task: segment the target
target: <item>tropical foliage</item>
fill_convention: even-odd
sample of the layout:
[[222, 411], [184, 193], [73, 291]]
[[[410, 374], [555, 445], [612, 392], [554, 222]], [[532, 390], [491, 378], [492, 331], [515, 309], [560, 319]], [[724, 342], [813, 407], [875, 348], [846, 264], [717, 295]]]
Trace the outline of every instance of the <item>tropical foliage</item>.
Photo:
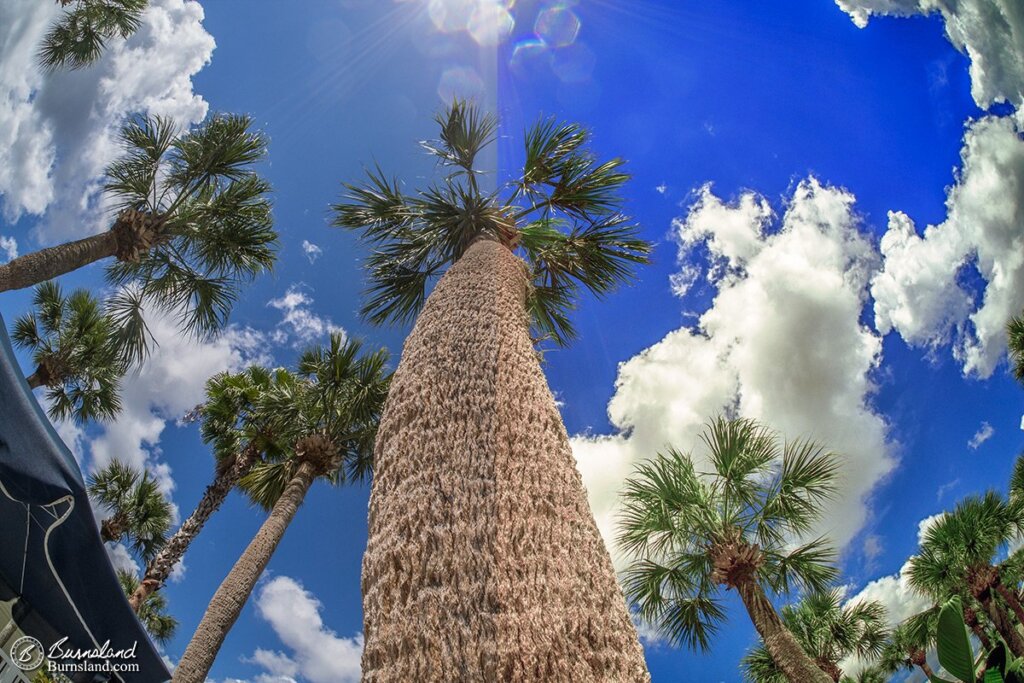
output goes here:
[[99, 260], [116, 257], [105, 273], [115, 293], [108, 302], [108, 312], [117, 328], [122, 357], [133, 363], [143, 360], [152, 342], [144, 314], [159, 312], [174, 317], [183, 333], [205, 336], [222, 329], [242, 285], [274, 265], [276, 238], [272, 225], [269, 184], [251, 168], [267, 154], [265, 136], [252, 130], [249, 116], [215, 115], [188, 131], [179, 131], [170, 120], [159, 117], [133, 118], [120, 131], [124, 154], [107, 169], [104, 189], [118, 214], [111, 231], [22, 256], [0, 266], [0, 291], [30, 286]]
[[812, 530], [824, 506], [835, 493], [839, 457], [818, 444], [807, 440], [782, 441], [776, 433], [752, 420], [719, 418], [710, 423], [701, 436], [707, 453], [701, 459], [672, 450], [639, 466], [625, 486], [619, 543], [634, 559], [624, 574], [625, 592], [642, 617], [674, 643], [705, 650], [725, 616], [721, 591], [736, 590], [776, 664], [790, 680], [804, 676], [806, 680], [822, 680], [824, 674], [784, 627], [765, 593], [785, 595], [797, 589], [825, 593], [837, 576], [834, 552], [823, 537], [792, 543]]
[[[136, 612], [139, 620], [153, 639], [162, 644], [166, 644], [174, 637], [178, 624], [177, 620], [167, 612], [167, 602], [164, 596], [159, 592], [154, 592], [148, 596]], [[139, 586], [140, 580], [132, 571], [118, 570], [117, 575], [123, 590], [127, 596], [133, 595]]]
[[127, 38], [140, 28], [142, 15], [148, 4], [148, 0], [57, 0], [65, 9], [62, 15], [51, 27], [44, 39], [38, 55], [43, 68], [53, 70], [66, 67], [76, 69], [87, 66], [98, 59], [111, 40], [118, 37]]
[[362, 311], [373, 323], [412, 321], [425, 302], [429, 286], [478, 239], [495, 240], [515, 250], [529, 263], [532, 287], [527, 304], [537, 339], [550, 339], [563, 346], [576, 336], [570, 316], [581, 287], [600, 297], [631, 278], [636, 264], [646, 263], [651, 246], [638, 237], [638, 228], [623, 212], [620, 191], [629, 178], [619, 157], [600, 163], [589, 147], [590, 133], [582, 126], [543, 119], [525, 133], [525, 161], [518, 177], [496, 190], [484, 190], [483, 172], [474, 165], [480, 153], [495, 140], [498, 123], [493, 115], [481, 113], [474, 105], [456, 100], [436, 120], [440, 128], [440, 139], [422, 144], [445, 172], [440, 179], [411, 195], [404, 193], [398, 179], [389, 179], [379, 167], [370, 171], [364, 185], [348, 185], [344, 201], [334, 206], [334, 226], [361, 231], [374, 250], [366, 260], [371, 282]]
[[33, 300], [34, 310], [17, 319], [13, 326], [11, 338], [15, 346], [31, 351], [36, 369], [26, 379], [31, 388], [45, 387], [49, 416], [56, 421], [72, 419], [80, 423], [111, 418], [121, 410], [120, 382], [127, 368], [116, 344], [116, 325], [104, 311], [102, 304], [86, 290], [80, 289], [66, 296], [57, 282], [48, 281], [36, 286]]
[[149, 473], [116, 460], [89, 477], [88, 488], [89, 495], [97, 504], [111, 513], [101, 524], [101, 536], [105, 542], [118, 542], [127, 539], [131, 548], [144, 558], [151, 558], [164, 543], [173, 517], [172, 506], [160, 489], [159, 484]]

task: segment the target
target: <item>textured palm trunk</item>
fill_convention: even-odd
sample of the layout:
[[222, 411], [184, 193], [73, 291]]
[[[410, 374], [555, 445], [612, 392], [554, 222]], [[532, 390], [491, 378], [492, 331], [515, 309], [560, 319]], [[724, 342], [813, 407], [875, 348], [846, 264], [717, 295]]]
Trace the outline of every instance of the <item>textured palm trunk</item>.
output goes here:
[[820, 668], [804, 651], [794, 637], [784, 626], [777, 612], [756, 580], [748, 579], [737, 584], [737, 590], [750, 617], [765, 647], [775, 663], [791, 683], [832, 683], [832, 677]]
[[922, 649], [918, 649], [912, 651], [909, 655], [909, 659], [912, 664], [918, 666], [921, 670], [928, 678], [930, 681], [934, 674], [934, 673], [927, 661], [927, 653]]
[[222, 472], [218, 473], [214, 480], [206, 489], [200, 501], [193, 512], [147, 566], [145, 574], [137, 587], [129, 598], [129, 603], [136, 614], [150, 595], [163, 586], [175, 566], [183, 557], [194, 540], [210, 518], [221, 506], [228, 495], [242, 476], [246, 474], [255, 462], [256, 454], [255, 449], [247, 448], [238, 454], [233, 464]]
[[996, 630], [1006, 643], [1011, 652], [1018, 657], [1024, 657], [1024, 638], [1013, 623], [1002, 606], [997, 604], [990, 593], [987, 598], [981, 601]]
[[117, 542], [123, 537], [128, 526], [128, 522], [123, 513], [119, 512], [113, 516], [101, 522], [101, 537], [104, 542]]
[[40, 387], [44, 385], [45, 383], [42, 378], [40, 373], [38, 370], [26, 378], [26, 381], [30, 389], [35, 389]]
[[236, 621], [317, 475], [315, 467], [309, 461], [302, 461], [259, 530], [217, 590], [173, 674], [172, 683], [204, 683], [215, 659], [228, 633]]
[[94, 262], [113, 256], [117, 253], [118, 241], [113, 230], [79, 240], [44, 249], [16, 258], [0, 267], [0, 292], [30, 287], [72, 271]]
[[528, 283], [524, 264], [501, 244], [481, 239], [441, 279], [420, 314], [393, 379], [376, 442], [375, 469], [369, 512], [369, 541], [363, 564], [364, 627], [363, 680], [367, 682], [498, 681], [649, 681], [641, 649], [608, 555], [592, 516], [563, 425], [529, 336], [525, 302]]
[[966, 605], [963, 608], [963, 614], [965, 623], [972, 631], [979, 640], [984, 650], [991, 650], [992, 644], [981, 622], [975, 609]]
[[995, 585], [995, 589], [1002, 598], [1014, 613], [1019, 624], [1024, 625], [1024, 607], [1015, 591], [1007, 587], [1000, 578]]

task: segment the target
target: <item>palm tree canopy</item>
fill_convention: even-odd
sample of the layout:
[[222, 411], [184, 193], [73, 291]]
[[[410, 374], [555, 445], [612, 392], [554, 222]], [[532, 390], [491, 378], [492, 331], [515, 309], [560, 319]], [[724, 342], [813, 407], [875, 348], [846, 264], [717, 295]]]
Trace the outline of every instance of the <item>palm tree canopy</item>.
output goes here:
[[96, 501], [111, 511], [115, 519], [119, 520], [124, 527], [120, 530], [130, 538], [133, 549], [146, 560], [150, 559], [164, 543], [173, 518], [173, 507], [160, 489], [157, 481], [147, 472], [115, 460], [89, 478], [88, 493]]
[[1008, 345], [1010, 361], [1014, 375], [1018, 380], [1024, 382], [1024, 314], [1013, 318], [1007, 324]]
[[916, 654], [924, 654], [934, 646], [938, 624], [939, 609], [937, 605], [908, 618], [892, 629], [877, 659], [877, 665], [880, 669], [893, 673], [900, 670], [912, 668], [915, 664], [913, 660]]
[[333, 484], [361, 480], [372, 471], [373, 447], [391, 376], [387, 369], [388, 353], [384, 348], [371, 353], [362, 353], [362, 342], [346, 339], [342, 333], [333, 333], [327, 347], [316, 346], [302, 353], [296, 373], [281, 369], [274, 371], [248, 414], [243, 417], [244, 429], [264, 429], [274, 436], [264, 459], [240, 480], [240, 486], [254, 503], [270, 510], [292, 477], [299, 461], [294, 446], [309, 437], [323, 437], [331, 450], [331, 466], [320, 474]]
[[909, 575], [911, 586], [938, 601], [942, 601], [967, 589], [970, 570], [990, 566], [1007, 547], [1009, 542], [1019, 537], [1024, 529], [1024, 516], [1019, 505], [1009, 504], [996, 492], [990, 491], [983, 495], [966, 497], [951, 511], [945, 514], [925, 532], [918, 554], [910, 560]]
[[633, 277], [635, 265], [647, 262], [651, 245], [637, 237], [638, 228], [622, 211], [621, 188], [630, 177], [621, 170], [624, 160], [616, 158], [601, 163], [589, 148], [590, 132], [576, 124], [561, 124], [552, 119], [541, 120], [525, 134], [525, 160], [520, 176], [492, 193], [481, 190], [478, 178], [482, 172], [473, 165], [480, 151], [495, 141], [498, 123], [493, 115], [480, 113], [474, 105], [456, 100], [437, 119], [441, 139], [423, 143], [424, 148], [436, 157], [445, 174], [440, 180], [410, 196], [404, 193], [398, 180], [388, 178], [379, 167], [368, 172], [368, 179], [362, 186], [348, 185], [344, 201], [334, 206], [334, 226], [362, 231], [374, 249], [367, 262], [370, 274], [369, 298], [362, 311], [373, 323], [406, 322], [415, 317], [426, 300], [428, 284], [458, 259], [476, 239], [498, 240], [524, 257], [531, 270], [532, 287], [527, 303], [536, 336], [564, 345], [576, 336], [569, 315], [581, 286], [599, 297]]
[[[636, 559], [624, 574], [626, 596], [637, 606], [640, 617], [662, 630], [674, 643], [684, 643], [693, 649], [706, 649], [724, 613], [720, 603], [720, 589], [735, 587], [738, 581], [750, 578], [780, 595], [798, 588], [824, 592], [837, 575], [834, 552], [824, 538], [795, 542], [810, 531], [820, 515], [822, 507], [835, 493], [839, 457], [810, 440], [782, 441], [776, 433], [752, 420], [718, 418], [707, 426], [701, 437], [708, 450], [709, 471], [699, 471], [693, 457], [673, 450], [638, 466], [636, 474], [626, 482], [618, 543]], [[749, 575], [739, 577], [715, 561], [725, 550], [747, 557], [737, 568]]]
[[[843, 605], [843, 591], [835, 589], [829, 591], [812, 593], [794, 605], [782, 607], [781, 616], [784, 625], [796, 638], [803, 650], [817, 662], [836, 664], [849, 656], [856, 655], [868, 659], [881, 655], [888, 635], [884, 607], [876, 601], [866, 601]], [[744, 658], [743, 667], [747, 679], [756, 683], [770, 683], [787, 680], [762, 644], [755, 648]], [[774, 670], [781, 678], [773, 675]]]
[[[136, 613], [140, 621], [151, 637], [159, 643], [165, 645], [173, 638], [178, 624], [177, 620], [167, 612], [167, 600], [160, 592], [156, 591], [148, 595]], [[139, 579], [134, 573], [119, 568], [117, 572], [118, 579], [126, 596], [131, 596], [139, 586]]]
[[46, 281], [35, 288], [33, 302], [34, 310], [14, 321], [11, 338], [15, 345], [31, 351], [33, 360], [37, 367], [36, 378], [47, 389], [48, 413], [53, 420], [73, 419], [79, 423], [112, 418], [121, 410], [120, 381], [127, 369], [116, 345], [116, 327], [97, 299], [82, 288], [66, 296], [56, 282]]
[[120, 131], [125, 154], [107, 168], [105, 189], [120, 210], [117, 226], [143, 227], [147, 233], [132, 253], [118, 253], [118, 260], [107, 268], [107, 281], [120, 289], [111, 302], [112, 313], [119, 326], [127, 357], [137, 360], [144, 358], [150, 341], [143, 314], [148, 307], [175, 315], [184, 332], [205, 336], [223, 328], [242, 284], [273, 267], [277, 240], [268, 196], [271, 186], [252, 169], [266, 154], [266, 138], [251, 128], [251, 118], [241, 115], [213, 115], [200, 125], [183, 132], [176, 129], [170, 120], [159, 117], [133, 118]]
[[39, 54], [40, 63], [46, 70], [54, 70], [65, 67], [76, 69], [87, 66], [98, 59], [110, 40], [116, 37], [127, 38], [140, 28], [142, 15], [148, 4], [148, 0], [57, 0], [60, 4], [68, 8], [50, 29], [44, 38]]

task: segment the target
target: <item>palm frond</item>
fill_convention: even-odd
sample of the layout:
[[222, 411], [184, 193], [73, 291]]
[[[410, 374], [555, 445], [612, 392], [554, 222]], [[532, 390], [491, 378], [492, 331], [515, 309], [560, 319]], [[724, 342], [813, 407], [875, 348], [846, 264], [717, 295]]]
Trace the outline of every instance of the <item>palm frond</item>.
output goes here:
[[53, 25], [44, 38], [39, 53], [39, 60], [44, 69], [51, 71], [66, 67], [76, 69], [88, 66], [98, 59], [110, 40], [116, 37], [127, 38], [141, 27], [141, 17], [149, 0], [77, 0], [75, 7], [66, 11]]
[[491, 113], [482, 114], [476, 105], [467, 101], [455, 99], [446, 110], [434, 118], [440, 129], [440, 140], [422, 142], [422, 146], [432, 154], [438, 157], [441, 163], [448, 166], [459, 166], [465, 173], [474, 174], [474, 161], [479, 151], [493, 142], [497, 128], [497, 118]]
[[1008, 351], [1013, 373], [1017, 380], [1024, 382], [1024, 313], [1013, 318], [1007, 323]]
[[761, 574], [767, 584], [778, 594], [788, 594], [797, 588], [824, 593], [838, 577], [839, 573], [835, 565], [837, 554], [835, 550], [825, 538], [821, 537], [802, 544], [794, 548], [777, 550], [765, 550], [765, 563], [761, 570]]

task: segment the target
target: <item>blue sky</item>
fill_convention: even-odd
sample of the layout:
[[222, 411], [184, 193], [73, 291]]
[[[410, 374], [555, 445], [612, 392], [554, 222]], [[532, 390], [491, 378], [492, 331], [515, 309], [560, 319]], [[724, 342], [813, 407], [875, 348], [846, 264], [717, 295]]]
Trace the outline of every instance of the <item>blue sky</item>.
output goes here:
[[[346, 0], [294, 3], [155, 0], [141, 32], [87, 71], [43, 77], [30, 64], [35, 43], [59, 9], [34, 0], [14, 0], [0, 11], [0, 258], [104, 229], [106, 217], [94, 180], [116, 151], [110, 141], [120, 118], [134, 111], [164, 112], [187, 124], [212, 111], [248, 112], [272, 140], [264, 171], [274, 186], [275, 219], [282, 243], [277, 271], [247, 289], [223, 338], [202, 342], [175, 338], [168, 325], [155, 325], [163, 345], [150, 364], [125, 387], [129, 408], [116, 424], [80, 430], [59, 426], [87, 469], [115, 457], [146, 465], [159, 474], [184, 517], [209, 481], [212, 462], [194, 427], [175, 423], [201, 396], [206, 376], [256, 360], [287, 365], [302, 345], [338, 328], [399, 353], [406, 329], [372, 328], [358, 318], [363, 248], [352, 237], [327, 226], [327, 206], [373, 161], [415, 185], [433, 166], [414, 142], [434, 135], [433, 114], [450, 93], [475, 96], [502, 117], [501, 138], [491, 162], [499, 180], [519, 161], [521, 128], [543, 113], [589, 125], [597, 152], [629, 159], [628, 207], [657, 248], [635, 285], [600, 301], [584, 300], [576, 316], [580, 342], [546, 356], [545, 372], [559, 400], [601, 529], [611, 529], [617, 488], [634, 463], [668, 444], [689, 450], [703, 420], [733, 406], [792, 435], [822, 438], [845, 457], [843, 494], [820, 527], [840, 544], [848, 593], [881, 599], [903, 617], [917, 605], [898, 574], [916, 547], [920, 524], [967, 493], [1003, 487], [1022, 440], [1023, 393], [1008, 374], [1000, 325], [1024, 307], [1024, 114], [1024, 19], [1016, 0], [924, 0], [681, 3], [625, 0], [518, 0], [508, 11], [510, 32], [463, 31], [474, 8], [492, 21], [506, 17], [491, 0]], [[316, 486], [210, 673], [217, 682], [335, 681], [358, 675], [359, 575], [369, 488]], [[263, 518], [234, 495], [186, 556], [184, 573], [165, 592], [182, 628], [165, 653], [175, 662], [214, 591]], [[739, 605], [730, 603], [730, 619], [707, 655], [694, 654], [644, 639], [653, 680], [738, 680], [737, 663], [755, 635]], [[27, 310], [28, 292], [5, 294], [0, 309], [7, 321]], [[93, 266], [63, 278], [67, 286], [101, 287], [101, 270]]]

